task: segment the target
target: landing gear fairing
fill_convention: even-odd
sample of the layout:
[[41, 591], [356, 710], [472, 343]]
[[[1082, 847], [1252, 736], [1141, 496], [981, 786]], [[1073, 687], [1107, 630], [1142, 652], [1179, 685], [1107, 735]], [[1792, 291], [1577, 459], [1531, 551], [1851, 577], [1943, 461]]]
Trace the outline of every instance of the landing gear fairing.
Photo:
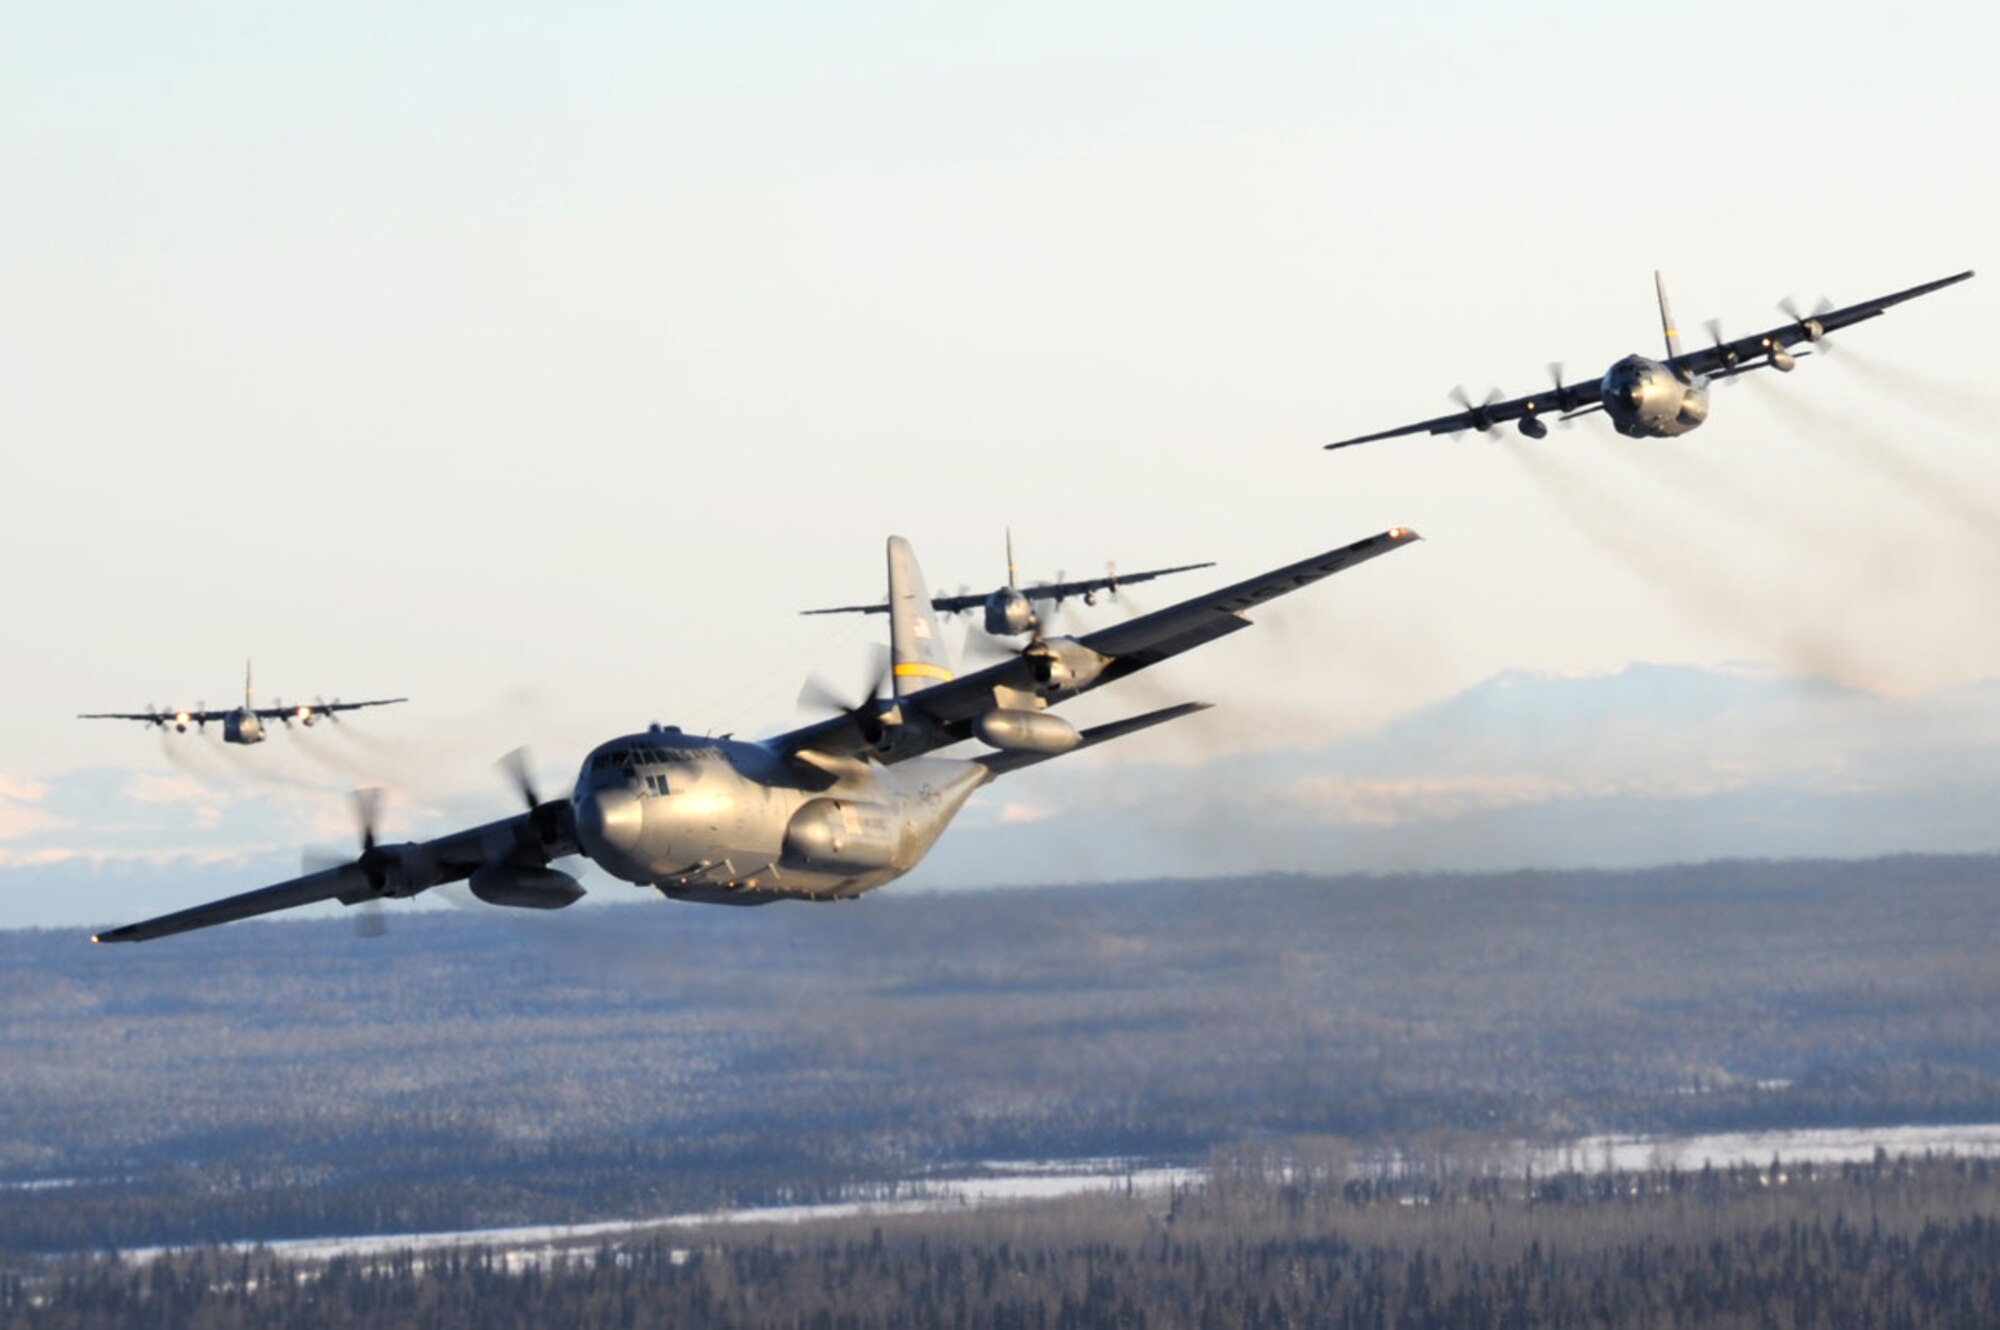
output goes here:
[[1831, 333], [1880, 315], [1893, 306], [1972, 278], [1971, 270], [1839, 309], [1825, 308], [1808, 315], [1786, 307], [1790, 321], [1761, 333], [1731, 341], [1723, 340], [1716, 324], [1708, 324], [1714, 345], [1684, 353], [1662, 280], [1654, 274], [1667, 355], [1662, 360], [1634, 354], [1616, 361], [1599, 380], [1563, 384], [1560, 365], [1550, 366], [1554, 382], [1549, 391], [1501, 401], [1498, 392], [1476, 406], [1460, 389], [1453, 394], [1465, 409], [1452, 414], [1325, 445], [1329, 450], [1411, 434], [1457, 434], [1467, 430], [1492, 431], [1509, 422], [1530, 439], [1546, 437], [1548, 416], [1566, 420], [1601, 409], [1619, 433], [1636, 438], [1672, 438], [1698, 428], [1710, 415], [1709, 384], [1761, 368], [1790, 372], [1809, 346]]

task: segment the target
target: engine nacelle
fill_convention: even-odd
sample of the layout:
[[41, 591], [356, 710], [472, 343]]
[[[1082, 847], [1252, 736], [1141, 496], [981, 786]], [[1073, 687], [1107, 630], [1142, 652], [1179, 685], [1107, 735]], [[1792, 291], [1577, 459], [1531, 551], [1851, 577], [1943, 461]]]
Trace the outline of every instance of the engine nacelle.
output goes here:
[[850, 872], [892, 867], [899, 837], [895, 819], [888, 807], [868, 802], [822, 797], [809, 800], [792, 817], [785, 832], [783, 859], [787, 865], [823, 871]]
[[1055, 638], [1038, 644], [1022, 655], [1032, 668], [1037, 689], [1046, 694], [1066, 693], [1086, 687], [1098, 677], [1108, 661], [1071, 638]]
[[491, 905], [544, 910], [565, 908], [586, 894], [580, 884], [568, 874], [546, 867], [521, 867], [510, 865], [489, 865], [473, 873], [468, 882], [469, 888], [477, 898]]
[[1796, 360], [1794, 356], [1785, 350], [1774, 346], [1769, 354], [1769, 363], [1771, 367], [1781, 372], [1790, 373], [1796, 366]]
[[995, 749], [1051, 754], [1065, 753], [1077, 747], [1081, 738], [1075, 727], [1060, 717], [1044, 712], [1016, 709], [997, 709], [983, 714], [975, 721], [974, 728], [978, 738]]
[[984, 604], [984, 625], [987, 633], [998, 636], [1016, 636], [1033, 630], [1038, 622], [1029, 599], [1013, 588], [1003, 588], [992, 593]]
[[1548, 426], [1532, 413], [1521, 417], [1518, 422], [1517, 427], [1520, 433], [1527, 437], [1535, 439], [1547, 438]]

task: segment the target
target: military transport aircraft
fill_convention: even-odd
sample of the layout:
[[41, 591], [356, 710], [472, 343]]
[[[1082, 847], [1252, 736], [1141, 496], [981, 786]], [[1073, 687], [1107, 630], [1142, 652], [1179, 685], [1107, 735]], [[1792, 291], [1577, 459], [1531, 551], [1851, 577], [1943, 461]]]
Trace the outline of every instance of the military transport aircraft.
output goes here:
[[[914, 554], [902, 537], [890, 537], [887, 550], [892, 690], [823, 721], [760, 741], [690, 735], [661, 725], [611, 740], [587, 755], [569, 799], [541, 800], [520, 763], [514, 773], [526, 812], [423, 842], [382, 844], [376, 839], [372, 797], [356, 796], [362, 824], [361, 853], [353, 861], [296, 879], [94, 935], [98, 942], [141, 941], [327, 900], [356, 905], [465, 880], [474, 896], [498, 906], [563, 908], [584, 894], [579, 882], [550, 863], [579, 853], [615, 877], [681, 900], [740, 905], [855, 898], [914, 869], [974, 791], [1001, 775], [1194, 713], [1207, 705], [1189, 701], [1078, 731], [1046, 708], [1249, 626], [1247, 610], [1419, 539], [1414, 531], [1400, 527], [1080, 637], [1047, 637], [988, 667], [955, 677]], [[992, 750], [965, 759], [937, 756], [937, 751], [973, 738]]]
[[1549, 366], [1554, 387], [1544, 392], [1502, 401], [1496, 388], [1482, 404], [1474, 405], [1461, 387], [1451, 394], [1465, 409], [1433, 419], [1325, 445], [1328, 450], [1417, 433], [1454, 434], [1473, 429], [1489, 432], [1511, 421], [1525, 437], [1540, 439], [1547, 435], [1546, 415], [1565, 420], [1602, 409], [1618, 432], [1631, 437], [1675, 437], [1697, 428], [1709, 417], [1708, 385], [1763, 367], [1790, 373], [1803, 351], [1792, 348], [1821, 341], [1828, 334], [1882, 314], [1891, 307], [1973, 277], [1969, 270], [1891, 294], [1834, 310], [1827, 303], [1810, 315], [1802, 314], [1788, 301], [1780, 306], [1790, 321], [1753, 336], [1724, 342], [1717, 322], [1707, 323], [1713, 346], [1683, 352], [1660, 274], [1654, 274], [1667, 355], [1661, 361], [1633, 353], [1615, 362], [1600, 380], [1563, 384], [1560, 364]]
[[274, 700], [272, 707], [258, 708], [253, 703], [251, 666], [247, 660], [243, 705], [226, 711], [211, 711], [201, 708], [160, 711], [150, 708], [142, 713], [83, 713], [78, 718], [105, 718], [133, 720], [184, 734], [192, 726], [205, 732], [208, 722], [221, 722], [224, 742], [247, 745], [263, 742], [267, 736], [263, 721], [279, 720], [288, 728], [296, 721], [310, 728], [322, 715], [337, 722], [339, 712], [406, 702], [407, 697], [356, 702], [319, 702], [287, 706]]
[[[1044, 626], [1035, 604], [1053, 605], [1058, 608], [1069, 598], [1080, 597], [1086, 605], [1096, 605], [1099, 592], [1107, 592], [1115, 599], [1123, 586], [1146, 582], [1160, 577], [1214, 566], [1212, 561], [1119, 575], [1113, 564], [1102, 577], [1065, 581], [1059, 572], [1056, 582], [1037, 583], [1022, 589], [1010, 531], [1006, 535], [1007, 584], [988, 593], [962, 593], [931, 598], [932, 608], [943, 613], [960, 613], [982, 608], [985, 632], [1000, 638], [1028, 633], [1040, 637]], [[856, 613], [886, 613], [890, 608], [887, 602], [826, 608], [804, 611], [805, 615]]]

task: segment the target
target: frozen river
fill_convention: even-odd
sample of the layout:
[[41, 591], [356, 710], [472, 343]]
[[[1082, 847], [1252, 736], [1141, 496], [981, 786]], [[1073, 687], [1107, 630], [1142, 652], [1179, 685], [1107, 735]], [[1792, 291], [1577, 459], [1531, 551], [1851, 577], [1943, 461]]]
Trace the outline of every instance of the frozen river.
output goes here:
[[[248, 1241], [224, 1245], [245, 1250], [264, 1247], [276, 1254], [304, 1261], [477, 1247], [506, 1251], [509, 1265], [533, 1264], [566, 1249], [669, 1231], [755, 1224], [795, 1224], [827, 1219], [957, 1212], [979, 1207], [1048, 1200], [1093, 1193], [1163, 1194], [1175, 1186], [1202, 1185], [1208, 1170], [1189, 1167], [1141, 1167], [1115, 1160], [995, 1162], [982, 1165], [977, 1176], [910, 1180], [878, 1196], [821, 1204], [751, 1207], [582, 1224], [525, 1226], [444, 1232], [322, 1237], [262, 1243]], [[2000, 1123], [1726, 1133], [1684, 1136], [1599, 1135], [1556, 1146], [1523, 1144], [1487, 1157], [1488, 1169], [1512, 1173], [1599, 1172], [1675, 1167], [1684, 1170], [1784, 1161], [1829, 1164], [1870, 1161], [1879, 1148], [1890, 1154], [1947, 1154], [1965, 1157], [2000, 1157]], [[1357, 1173], [1375, 1171], [1391, 1156], [1357, 1153]], [[124, 1252], [125, 1258], [144, 1262], [160, 1254], [160, 1248]]]

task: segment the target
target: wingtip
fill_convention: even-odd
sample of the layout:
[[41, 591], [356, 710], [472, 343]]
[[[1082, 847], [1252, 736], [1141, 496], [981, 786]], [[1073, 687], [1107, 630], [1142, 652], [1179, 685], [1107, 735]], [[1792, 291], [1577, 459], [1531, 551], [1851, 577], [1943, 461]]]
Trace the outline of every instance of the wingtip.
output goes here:
[[1390, 539], [1397, 542], [1420, 541], [1424, 539], [1420, 534], [1412, 528], [1404, 526], [1398, 526], [1390, 529], [1387, 534]]

